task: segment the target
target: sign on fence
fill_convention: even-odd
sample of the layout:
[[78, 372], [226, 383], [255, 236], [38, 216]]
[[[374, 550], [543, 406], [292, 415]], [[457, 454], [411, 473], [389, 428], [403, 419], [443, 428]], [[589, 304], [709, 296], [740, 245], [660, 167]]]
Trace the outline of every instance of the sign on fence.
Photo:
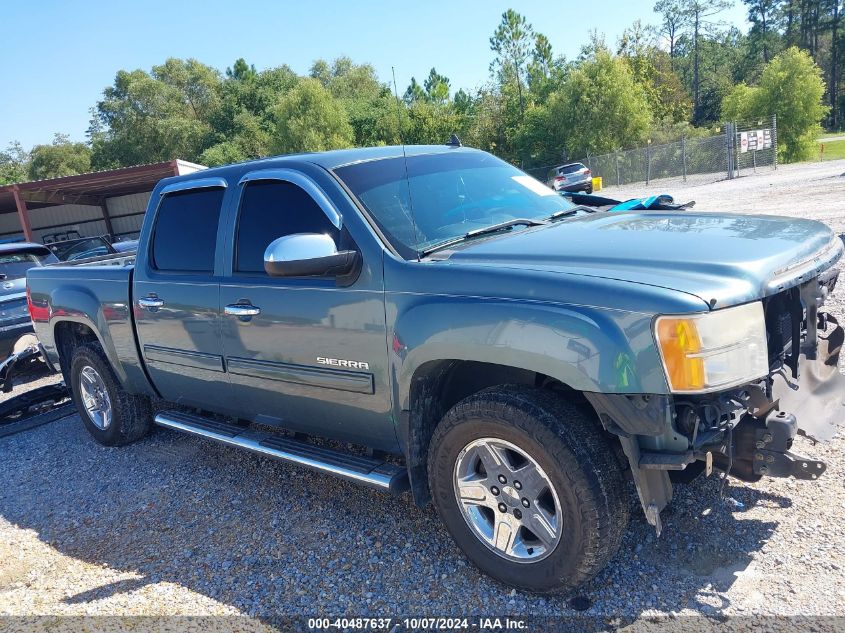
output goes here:
[[772, 130], [768, 128], [767, 129], [753, 130], [740, 133], [740, 152], [745, 153], [749, 151], [758, 151], [772, 148]]

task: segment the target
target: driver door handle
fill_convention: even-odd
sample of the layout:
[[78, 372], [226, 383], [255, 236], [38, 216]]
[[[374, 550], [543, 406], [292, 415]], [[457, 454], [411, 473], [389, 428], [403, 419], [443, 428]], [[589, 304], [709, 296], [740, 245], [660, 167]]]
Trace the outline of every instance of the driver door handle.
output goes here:
[[224, 313], [227, 315], [239, 317], [249, 317], [259, 315], [261, 311], [259, 307], [248, 304], [238, 303], [240, 304], [230, 304], [225, 306]]
[[164, 301], [159, 298], [155, 295], [149, 295], [146, 297], [138, 299], [138, 305], [142, 308], [148, 310], [156, 310], [164, 306]]

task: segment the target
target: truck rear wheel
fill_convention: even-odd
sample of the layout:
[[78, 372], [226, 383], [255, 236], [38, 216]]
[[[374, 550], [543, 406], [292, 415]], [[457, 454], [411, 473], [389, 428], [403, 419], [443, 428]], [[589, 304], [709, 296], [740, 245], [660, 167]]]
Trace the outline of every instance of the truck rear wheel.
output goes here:
[[118, 446], [128, 444], [141, 438], [148, 433], [151, 423], [151, 406], [148, 398], [126, 392], [118, 381], [99, 344], [88, 344], [75, 349], [71, 360], [70, 375], [70, 385], [74, 402], [85, 427], [96, 441], [107, 446]]
[[543, 593], [568, 591], [591, 579], [617, 551], [629, 517], [626, 483], [610, 446], [594, 423], [579, 408], [549, 391], [513, 386], [486, 389], [459, 402], [445, 416], [434, 432], [428, 458], [429, 482], [435, 507], [458, 546], [479, 569], [506, 584], [528, 591]]

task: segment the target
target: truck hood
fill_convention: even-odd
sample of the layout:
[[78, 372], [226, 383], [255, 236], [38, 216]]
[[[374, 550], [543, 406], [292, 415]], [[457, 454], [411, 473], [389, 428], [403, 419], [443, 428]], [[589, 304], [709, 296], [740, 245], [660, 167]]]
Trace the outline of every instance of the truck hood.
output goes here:
[[713, 307], [725, 307], [755, 300], [800, 283], [833, 264], [843, 253], [843, 244], [826, 225], [812, 220], [733, 214], [677, 212], [626, 212], [622, 213], [597, 213], [526, 230], [517, 229], [483, 241], [469, 242], [434, 256], [456, 264], [487, 265], [608, 278], [676, 290], [696, 296]]

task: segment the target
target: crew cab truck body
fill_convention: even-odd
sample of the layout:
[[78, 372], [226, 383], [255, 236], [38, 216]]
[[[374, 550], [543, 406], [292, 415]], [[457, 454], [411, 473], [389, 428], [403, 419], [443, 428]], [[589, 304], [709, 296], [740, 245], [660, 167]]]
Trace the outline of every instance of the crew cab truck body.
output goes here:
[[628, 518], [626, 477], [632, 479], [649, 522], [660, 530], [660, 512], [672, 498], [672, 482], [717, 470], [753, 482], [765, 474], [817, 479], [825, 465], [789, 452], [799, 426], [821, 438], [839, 422], [843, 389], [836, 365], [844, 331], [820, 307], [835, 284], [842, 243], [824, 225], [808, 220], [682, 212], [601, 213], [574, 206], [529, 176], [485, 153], [457, 146], [349, 150], [273, 158], [162, 180], [151, 195], [134, 266], [58, 265], [28, 271], [30, 309], [48, 360], [66, 376], [85, 426], [102, 444], [117, 445], [141, 438], [152, 422], [167, 426], [397, 493], [409, 487], [419, 504], [432, 500], [457, 543], [479, 568], [511, 585], [538, 592], [571, 589], [595, 574], [617, 549]]

